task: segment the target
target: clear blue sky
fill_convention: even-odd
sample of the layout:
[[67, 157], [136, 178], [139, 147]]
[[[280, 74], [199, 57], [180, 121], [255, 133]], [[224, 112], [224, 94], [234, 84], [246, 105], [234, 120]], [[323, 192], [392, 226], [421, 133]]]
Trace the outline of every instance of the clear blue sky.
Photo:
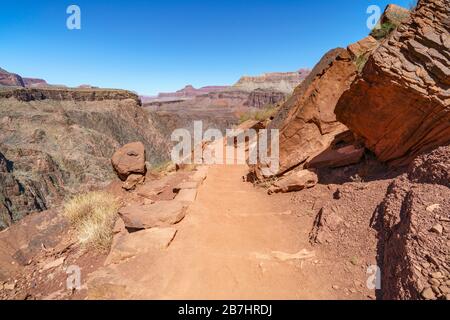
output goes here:
[[[339, 46], [345, 46], [366, 36], [369, 32], [366, 26], [368, 5], [377, 4], [383, 9], [389, 3], [395, 3], [407, 7], [411, 0], [223, 0], [130, 0], [126, 1], [112, 0], [18, 0], [12, 1], [0, 0], [0, 67], [24, 76], [45, 78], [49, 83], [76, 86], [84, 83], [102, 87], [127, 89], [150, 95], [162, 91], [173, 91], [189, 83], [195, 86], [232, 84], [242, 75], [255, 75], [265, 72], [297, 70], [302, 67], [312, 67], [327, 50]], [[72, 4], [80, 5], [82, 13], [82, 29], [70, 31], [66, 27], [66, 8]]]

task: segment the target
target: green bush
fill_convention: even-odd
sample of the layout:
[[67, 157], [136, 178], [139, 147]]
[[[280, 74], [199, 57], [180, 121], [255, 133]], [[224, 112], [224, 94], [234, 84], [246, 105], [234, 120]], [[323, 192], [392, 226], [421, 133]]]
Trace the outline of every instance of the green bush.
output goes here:
[[374, 27], [376, 28], [372, 30], [371, 35], [372, 36], [376, 39], [379, 40], [386, 38], [389, 34], [397, 28], [397, 25], [393, 24], [394, 23], [386, 22], [388, 23], [384, 23], [379, 27]]

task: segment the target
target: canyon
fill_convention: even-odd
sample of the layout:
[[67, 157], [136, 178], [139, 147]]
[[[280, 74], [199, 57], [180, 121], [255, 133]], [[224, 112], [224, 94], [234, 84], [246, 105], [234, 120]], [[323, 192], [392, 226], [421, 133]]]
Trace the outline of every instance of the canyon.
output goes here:
[[[361, 41], [327, 51], [312, 70], [243, 77], [233, 86], [209, 86], [197, 89], [189, 85], [175, 93], [163, 93], [155, 97], [142, 97], [127, 91], [86, 87], [74, 89], [48, 86], [40, 80], [27, 79], [0, 69], [0, 230], [0, 285], [0, 299], [274, 299], [449, 300], [450, 190], [450, 57], [449, 0], [420, 0], [412, 11], [393, 5], [387, 6], [377, 29]], [[193, 122], [201, 120], [207, 128], [225, 128], [279, 130], [279, 171], [266, 174], [266, 163], [242, 165], [168, 163], [171, 147], [170, 134], [177, 128], [193, 129]], [[93, 191], [105, 193], [118, 201], [109, 233], [111, 244], [103, 252], [84, 247], [78, 234], [79, 230], [65, 214], [68, 200]], [[69, 290], [65, 287], [67, 267], [76, 265], [83, 270], [83, 285]], [[228, 139], [201, 144], [206, 152], [229, 144]], [[379, 285], [369, 285], [370, 270], [380, 270]], [[244, 118], [245, 113], [268, 111], [263, 117]], [[255, 141], [242, 140], [244, 149], [250, 150]]]

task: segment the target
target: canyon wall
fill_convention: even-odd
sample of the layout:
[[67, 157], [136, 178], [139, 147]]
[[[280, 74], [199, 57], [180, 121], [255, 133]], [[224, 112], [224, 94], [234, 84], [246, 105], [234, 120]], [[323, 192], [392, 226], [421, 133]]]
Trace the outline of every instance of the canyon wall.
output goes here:
[[4, 228], [34, 211], [41, 211], [57, 205], [61, 199], [79, 191], [100, 188], [116, 177], [110, 165], [110, 157], [120, 146], [133, 141], [142, 141], [147, 149], [147, 160], [154, 165], [169, 160], [170, 144], [168, 138], [158, 131], [153, 121], [141, 107], [139, 98], [130, 92], [119, 90], [57, 89], [30, 89], [0, 88], [0, 180], [0, 228]]

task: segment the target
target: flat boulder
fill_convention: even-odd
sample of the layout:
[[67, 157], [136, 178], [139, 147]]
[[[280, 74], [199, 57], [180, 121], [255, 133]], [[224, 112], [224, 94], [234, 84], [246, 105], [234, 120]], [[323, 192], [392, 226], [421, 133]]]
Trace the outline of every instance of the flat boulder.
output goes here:
[[177, 230], [173, 228], [152, 228], [154, 229], [145, 230], [138, 232], [127, 234], [119, 238], [113, 247], [105, 262], [105, 265], [114, 264], [134, 257], [140, 254], [148, 254], [152, 252], [157, 252], [168, 248], [175, 237]]
[[342, 167], [358, 163], [360, 162], [364, 154], [364, 148], [358, 148], [353, 145], [349, 145], [338, 149], [328, 149], [312, 159], [307, 165], [308, 168], [335, 168]]
[[318, 176], [314, 171], [310, 170], [301, 170], [294, 172], [290, 173], [286, 176], [283, 177], [272, 185], [268, 191], [269, 194], [278, 193], [285, 193], [304, 190], [305, 189], [314, 187], [318, 182]]
[[201, 182], [195, 181], [186, 181], [179, 184], [175, 187], [173, 188], [173, 192], [176, 193], [178, 193], [183, 190], [190, 189], [196, 189], [199, 187], [200, 183]]
[[118, 176], [122, 181], [126, 181], [128, 177], [132, 174], [146, 175], [146, 166], [145, 162], [146, 156], [145, 147], [143, 143], [139, 142], [134, 142], [126, 145], [121, 148], [115, 152], [111, 159], [112, 165]]
[[183, 189], [179, 191], [175, 199], [178, 201], [189, 202], [193, 202], [196, 200], [197, 194], [197, 189], [194, 189], [190, 188], [192, 189]]
[[187, 204], [182, 201], [170, 200], [172, 201], [162, 201], [147, 205], [133, 205], [121, 208], [119, 214], [125, 224], [126, 228], [135, 230], [169, 226], [176, 224], [181, 221], [185, 217], [187, 209]]

